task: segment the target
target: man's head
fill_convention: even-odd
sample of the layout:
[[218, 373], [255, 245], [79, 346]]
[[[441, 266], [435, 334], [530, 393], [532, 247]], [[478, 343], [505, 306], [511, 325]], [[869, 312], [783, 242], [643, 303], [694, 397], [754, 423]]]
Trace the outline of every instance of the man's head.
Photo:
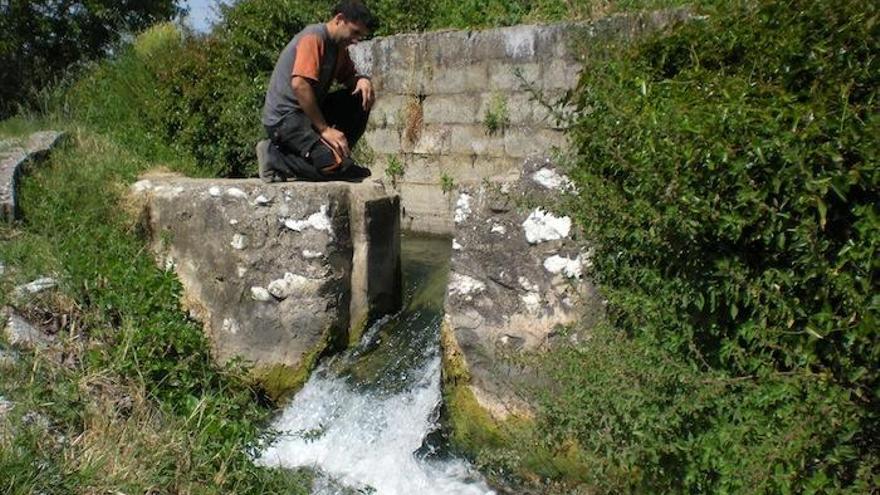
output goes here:
[[331, 13], [333, 17], [328, 23], [331, 38], [337, 43], [343, 46], [355, 44], [370, 34], [377, 26], [377, 20], [365, 5], [357, 0], [343, 0], [334, 7]]

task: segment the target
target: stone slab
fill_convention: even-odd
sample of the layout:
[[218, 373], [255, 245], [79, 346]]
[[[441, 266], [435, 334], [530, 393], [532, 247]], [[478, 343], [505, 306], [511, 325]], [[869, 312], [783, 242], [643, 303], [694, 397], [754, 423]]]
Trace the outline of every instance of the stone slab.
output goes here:
[[[366, 319], [394, 311], [400, 306], [399, 267], [381, 256], [399, 256], [399, 236], [381, 234], [393, 232], [399, 221], [397, 196], [387, 194], [381, 184], [369, 180], [362, 183], [329, 182], [325, 183], [295, 182], [265, 184], [257, 180], [204, 180], [173, 178], [145, 178], [132, 186], [133, 197], [143, 205], [143, 222], [159, 265], [176, 272], [184, 288], [183, 302], [193, 316], [202, 321], [216, 356], [224, 362], [237, 356], [262, 368], [278, 365], [297, 368], [332, 343], [343, 345], [357, 337]], [[382, 278], [377, 278], [372, 263], [381, 263]]]

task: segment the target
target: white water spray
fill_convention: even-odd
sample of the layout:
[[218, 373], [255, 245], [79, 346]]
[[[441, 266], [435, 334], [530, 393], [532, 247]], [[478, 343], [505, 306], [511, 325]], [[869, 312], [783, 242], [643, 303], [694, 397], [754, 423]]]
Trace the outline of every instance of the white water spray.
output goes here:
[[[440, 402], [439, 312], [409, 309], [394, 318], [382, 320], [367, 331], [359, 347], [339, 360], [321, 366], [272, 425], [283, 434], [259, 455], [257, 462], [266, 466], [292, 468], [313, 468], [320, 474], [312, 488], [313, 495], [336, 495], [342, 493], [367, 493], [379, 495], [482, 495], [495, 494], [465, 460], [437, 456], [423, 447], [426, 437], [438, 428], [438, 409]], [[360, 374], [350, 371], [364, 362], [368, 371]]]

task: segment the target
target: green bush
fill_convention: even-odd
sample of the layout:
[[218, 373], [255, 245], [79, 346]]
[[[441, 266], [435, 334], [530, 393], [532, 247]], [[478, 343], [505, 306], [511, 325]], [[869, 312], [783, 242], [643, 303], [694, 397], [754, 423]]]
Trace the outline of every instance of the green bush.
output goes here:
[[[703, 492], [867, 492], [877, 487], [880, 456], [878, 449], [878, 282], [880, 234], [878, 88], [880, 81], [880, 20], [876, 6], [852, 0], [786, 0], [770, 2], [739, 2], [638, 46], [610, 50], [584, 73], [574, 97], [580, 112], [570, 131], [577, 157], [573, 175], [583, 193], [572, 207], [595, 248], [595, 275], [608, 297], [611, 322], [632, 338], [613, 347], [637, 346], [644, 354], [620, 361], [575, 352], [567, 362], [583, 365], [561, 371], [571, 404], [548, 403], [550, 415], [563, 426], [548, 426], [548, 431], [573, 436], [593, 451], [601, 472], [614, 471], [618, 488]], [[618, 393], [621, 377], [639, 394]]]
[[45, 0], [8, 0], [0, 3], [0, 70], [0, 118], [7, 118], [19, 107], [28, 107], [35, 104], [39, 91], [62, 80], [70, 67], [80, 62], [101, 58], [107, 54], [108, 48], [126, 35], [145, 28], [158, 21], [170, 19], [181, 12], [173, 0], [150, 0], [128, 4], [110, 0], [95, 0], [87, 2], [61, 2]]

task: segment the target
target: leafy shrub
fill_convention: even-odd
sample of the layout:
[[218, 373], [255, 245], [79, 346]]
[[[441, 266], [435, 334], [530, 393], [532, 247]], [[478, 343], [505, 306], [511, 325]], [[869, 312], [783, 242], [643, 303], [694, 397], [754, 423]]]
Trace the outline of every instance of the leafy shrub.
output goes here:
[[487, 134], [494, 135], [503, 131], [508, 127], [510, 122], [508, 106], [506, 98], [501, 94], [494, 94], [491, 100], [489, 107], [486, 111], [483, 122]]
[[173, 0], [150, 0], [128, 4], [115, 1], [101, 0], [86, 2], [61, 2], [45, 0], [8, 0], [0, 3], [0, 67], [4, 67], [0, 75], [0, 118], [6, 118], [20, 105], [26, 107], [34, 103], [36, 93], [46, 86], [61, 80], [67, 68], [81, 61], [94, 59], [106, 55], [107, 49], [125, 34], [136, 32], [158, 21], [170, 19], [181, 11]]
[[[580, 115], [570, 132], [578, 154], [573, 176], [584, 193], [572, 207], [595, 247], [595, 275], [608, 297], [611, 322], [633, 338], [627, 342], [645, 352], [620, 363], [583, 352], [567, 362], [583, 364], [562, 372], [572, 403], [547, 407], [560, 426], [547, 427], [592, 447], [600, 470], [616, 472], [617, 488], [704, 492], [775, 492], [844, 490], [863, 494], [877, 487], [880, 464], [876, 426], [878, 419], [878, 283], [880, 232], [877, 161], [880, 133], [878, 110], [880, 23], [876, 6], [850, 0], [787, 1], [744, 3], [678, 28], [672, 35], [613, 52], [584, 72], [575, 96]], [[614, 377], [630, 381], [636, 396], [621, 391]]]

